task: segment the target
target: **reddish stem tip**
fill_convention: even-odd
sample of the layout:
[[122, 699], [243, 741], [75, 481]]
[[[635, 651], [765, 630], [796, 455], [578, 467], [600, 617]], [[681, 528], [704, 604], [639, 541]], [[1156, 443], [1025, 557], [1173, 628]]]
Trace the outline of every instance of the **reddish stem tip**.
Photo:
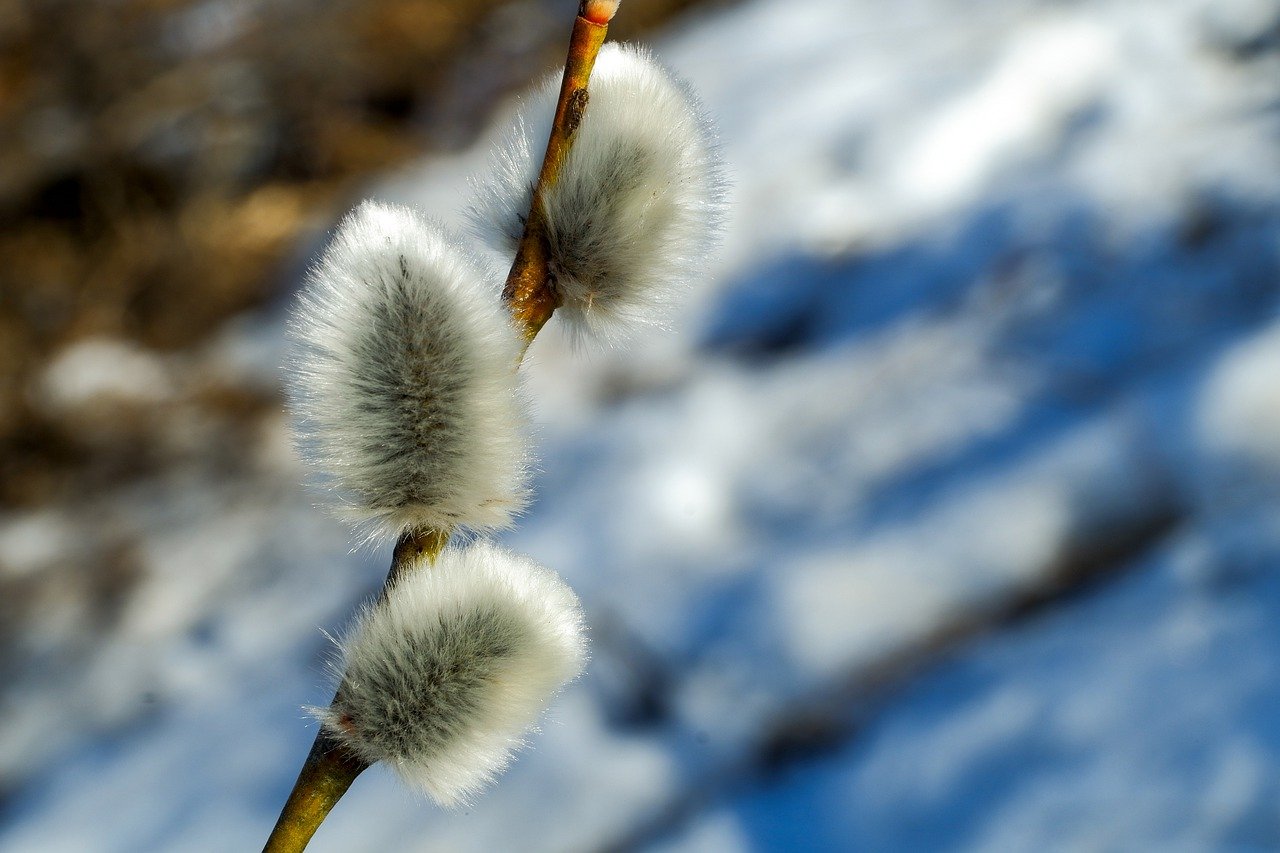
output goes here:
[[583, 0], [580, 9], [580, 16], [593, 23], [602, 25], [607, 24], [612, 20], [616, 13], [620, 4], [620, 0]]

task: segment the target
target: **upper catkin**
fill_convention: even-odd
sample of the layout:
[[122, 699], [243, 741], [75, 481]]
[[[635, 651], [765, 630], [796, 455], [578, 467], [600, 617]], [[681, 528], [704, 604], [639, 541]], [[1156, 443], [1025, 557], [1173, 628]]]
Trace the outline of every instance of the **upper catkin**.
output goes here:
[[290, 326], [296, 349], [290, 395], [303, 455], [331, 481], [347, 517], [372, 525], [374, 533], [394, 535], [411, 528], [489, 528], [507, 525], [527, 500], [523, 408], [516, 389], [515, 371], [522, 343], [482, 269], [440, 227], [403, 208], [366, 201], [345, 219], [309, 279]]
[[406, 568], [382, 600], [363, 611], [341, 644], [343, 678], [331, 708], [315, 711], [328, 732], [367, 763], [386, 762], [410, 785], [444, 805], [467, 801], [503, 769], [550, 697], [581, 671], [587, 654], [581, 613], [575, 594], [554, 574], [526, 558], [482, 541], [463, 548], [447, 548], [432, 566], [425, 558]]
[[[662, 325], [679, 290], [699, 274], [719, 229], [724, 179], [710, 126], [690, 89], [664, 69], [643, 48], [606, 44], [600, 52], [589, 87], [588, 104], [556, 183], [545, 191], [544, 205], [551, 283], [560, 302], [559, 312], [578, 330], [608, 337], [626, 332], [638, 323]], [[476, 180], [477, 197], [470, 212], [476, 230], [488, 244], [510, 256], [520, 240], [551, 123], [560, 82], [559, 74], [551, 76], [526, 100], [485, 176]]]

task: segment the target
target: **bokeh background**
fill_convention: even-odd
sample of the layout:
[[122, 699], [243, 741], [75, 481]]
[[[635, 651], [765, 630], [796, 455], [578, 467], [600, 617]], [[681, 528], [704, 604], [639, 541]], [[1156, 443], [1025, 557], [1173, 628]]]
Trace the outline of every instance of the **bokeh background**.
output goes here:
[[[724, 249], [667, 332], [646, 334], [627, 350], [575, 352], [553, 323], [534, 345], [526, 372], [539, 427], [538, 501], [507, 543], [565, 574], [586, 604], [595, 653], [587, 675], [560, 697], [515, 767], [473, 807], [448, 813], [415, 799], [379, 768], [364, 774], [319, 833], [314, 851], [1280, 850], [1280, 3], [1275, 0], [625, 0], [612, 34], [646, 41], [700, 92], [716, 123], [733, 182]], [[325, 635], [380, 586], [389, 554], [359, 550], [303, 489], [280, 398], [284, 318], [307, 267], [341, 213], [364, 195], [409, 204], [455, 224], [517, 90], [559, 62], [575, 0], [78, 0], [0, 1], [0, 849], [18, 851], [227, 851], [261, 846], [315, 732], [300, 707], [327, 701]]]

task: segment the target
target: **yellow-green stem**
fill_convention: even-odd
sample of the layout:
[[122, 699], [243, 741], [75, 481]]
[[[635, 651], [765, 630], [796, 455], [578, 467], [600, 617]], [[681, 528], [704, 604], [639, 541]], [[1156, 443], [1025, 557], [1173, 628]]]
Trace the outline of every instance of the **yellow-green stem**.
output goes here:
[[304, 849], [324, 819], [358, 776], [367, 766], [330, 739], [323, 728], [316, 739], [295, 783], [294, 787], [264, 848], [263, 853], [291, 853]]

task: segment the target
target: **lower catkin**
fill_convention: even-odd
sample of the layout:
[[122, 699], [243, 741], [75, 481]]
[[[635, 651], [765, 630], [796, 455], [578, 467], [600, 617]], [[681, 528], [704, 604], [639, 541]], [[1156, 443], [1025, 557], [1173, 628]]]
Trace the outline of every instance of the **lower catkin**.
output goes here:
[[340, 646], [343, 677], [332, 707], [316, 712], [331, 735], [364, 761], [387, 763], [410, 785], [444, 805], [464, 802], [486, 785], [504, 768], [551, 696], [581, 671], [587, 655], [582, 616], [575, 594], [553, 573], [528, 559], [481, 540], [466, 547], [446, 549], [434, 564], [410, 565], [381, 601], [364, 610]]

